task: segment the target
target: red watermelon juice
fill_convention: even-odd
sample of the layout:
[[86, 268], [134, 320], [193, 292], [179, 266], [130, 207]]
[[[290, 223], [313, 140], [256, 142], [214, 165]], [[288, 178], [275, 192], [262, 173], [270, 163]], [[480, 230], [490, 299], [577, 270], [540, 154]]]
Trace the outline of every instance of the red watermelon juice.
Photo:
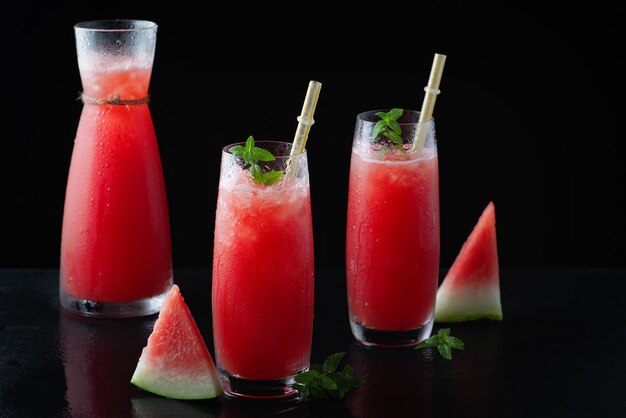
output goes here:
[[[308, 174], [295, 182], [284, 181], [268, 186], [253, 183], [247, 170], [234, 163], [232, 155], [224, 150], [217, 205], [214, 240], [212, 299], [214, 341], [217, 364], [225, 391], [232, 394], [253, 397], [284, 396], [292, 392], [287, 385], [289, 378], [309, 367], [312, 337], [314, 290], [314, 266], [313, 239]], [[306, 169], [306, 160], [301, 157], [299, 165], [301, 171]], [[271, 143], [259, 142], [262, 147], [269, 148]], [[283, 151], [288, 154], [288, 147], [283, 146]]]
[[438, 281], [439, 257], [439, 226], [438, 161], [434, 141], [417, 154], [413, 154], [408, 150], [380, 149], [368, 146], [355, 146], [352, 153], [349, 182], [346, 258], [348, 299], [351, 325], [356, 339], [368, 345], [412, 345], [427, 337], [431, 331]]

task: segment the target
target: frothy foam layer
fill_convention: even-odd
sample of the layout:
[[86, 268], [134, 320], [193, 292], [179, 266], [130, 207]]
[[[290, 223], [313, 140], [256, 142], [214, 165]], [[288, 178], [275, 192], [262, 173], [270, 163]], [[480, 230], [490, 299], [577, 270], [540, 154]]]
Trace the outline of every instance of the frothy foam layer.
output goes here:
[[93, 72], [118, 72], [123, 71], [148, 70], [152, 68], [153, 60], [153, 56], [146, 56], [142, 57], [109, 55], [95, 52], [84, 52], [78, 56], [78, 63], [80, 71]]
[[284, 178], [277, 183], [271, 186], [267, 186], [260, 184], [256, 184], [251, 177], [249, 171], [237, 165], [238, 166], [232, 166], [222, 174], [219, 187], [236, 195], [251, 195], [258, 199], [268, 200], [277, 205], [284, 204], [300, 198], [308, 193], [308, 178], [300, 178], [295, 181], [287, 180]]
[[373, 149], [365, 150], [357, 148], [353, 148], [352, 153], [358, 155], [364, 162], [387, 165], [402, 165], [413, 164], [419, 161], [432, 159], [437, 157], [437, 153], [435, 149], [429, 148], [424, 148], [419, 154], [415, 154], [399, 152], [382, 151]]

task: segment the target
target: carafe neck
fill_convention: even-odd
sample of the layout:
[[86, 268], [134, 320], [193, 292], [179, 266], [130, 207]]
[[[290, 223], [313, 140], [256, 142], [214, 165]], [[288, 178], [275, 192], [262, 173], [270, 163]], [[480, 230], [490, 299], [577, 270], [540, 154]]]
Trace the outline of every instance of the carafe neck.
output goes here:
[[83, 22], [75, 25], [76, 46], [78, 62], [83, 88], [83, 97], [86, 103], [121, 103], [137, 101], [142, 102], [147, 99], [149, 85], [155, 50], [157, 25], [151, 21], [129, 20], [104, 20], [98, 21]]
[[94, 100], [107, 100], [112, 101], [116, 100], [129, 101], [145, 99], [148, 96], [149, 84], [151, 76], [151, 66], [127, 65], [123, 66], [111, 65], [106, 68], [92, 68], [81, 66], [80, 71], [83, 88], [83, 95], [88, 98]]

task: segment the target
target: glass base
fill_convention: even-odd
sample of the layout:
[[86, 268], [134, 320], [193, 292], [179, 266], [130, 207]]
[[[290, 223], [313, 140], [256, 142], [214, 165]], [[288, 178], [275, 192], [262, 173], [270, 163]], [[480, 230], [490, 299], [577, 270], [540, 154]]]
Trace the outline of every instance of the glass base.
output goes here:
[[359, 323], [351, 318], [350, 323], [352, 333], [357, 340], [361, 343], [368, 346], [395, 347], [405, 347], [414, 346], [426, 339], [431, 335], [434, 321], [432, 318], [419, 328], [412, 329], [408, 330], [392, 331], [379, 330], [368, 328]]
[[219, 379], [226, 394], [235, 397], [250, 398], [273, 399], [283, 399], [299, 397], [299, 392], [290, 386], [295, 382], [294, 378], [297, 374], [305, 371], [305, 369], [293, 375], [284, 378], [272, 379], [247, 379], [236, 376], [218, 367]]
[[127, 318], [145, 316], [151, 315], [159, 312], [169, 291], [169, 287], [164, 293], [151, 297], [139, 300], [126, 302], [103, 302], [77, 298], [60, 290], [60, 301], [61, 307], [70, 312], [81, 315], [90, 317], [109, 318]]

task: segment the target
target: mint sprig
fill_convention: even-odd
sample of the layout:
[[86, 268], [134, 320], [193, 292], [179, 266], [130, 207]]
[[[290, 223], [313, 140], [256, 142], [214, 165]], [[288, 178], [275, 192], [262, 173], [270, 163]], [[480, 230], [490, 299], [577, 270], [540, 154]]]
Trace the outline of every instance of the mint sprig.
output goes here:
[[312, 364], [309, 370], [297, 375], [295, 378], [296, 383], [292, 384], [292, 388], [298, 391], [303, 399], [313, 398], [320, 399], [324, 399], [335, 398], [342, 399], [350, 389], [356, 388], [364, 382], [353, 374], [353, 369], [350, 365], [346, 364], [341, 371], [337, 371], [340, 363], [346, 352], [338, 352], [328, 356], [322, 365], [318, 364]]
[[403, 115], [403, 109], [394, 108], [387, 112], [376, 112], [375, 115], [381, 118], [376, 124], [373, 129], [372, 138], [373, 142], [381, 136], [388, 138], [388, 139], [401, 149], [403, 143], [401, 135], [402, 133], [400, 124], [396, 121]]
[[414, 347], [416, 350], [429, 347], [436, 347], [442, 357], [450, 361], [452, 357], [452, 349], [464, 350], [464, 343], [459, 339], [450, 335], [450, 328], [444, 328], [439, 330], [437, 334], [430, 337]]
[[259, 161], [264, 162], [274, 161], [275, 159], [271, 152], [265, 149], [255, 146], [253, 136], [249, 136], [246, 142], [245, 146], [239, 145], [229, 148], [229, 152], [234, 155], [243, 159], [246, 164], [250, 165], [250, 171], [253, 179], [256, 184], [262, 184], [268, 186], [277, 183], [282, 177], [284, 173], [284, 170], [279, 170], [264, 172], [259, 164]]

